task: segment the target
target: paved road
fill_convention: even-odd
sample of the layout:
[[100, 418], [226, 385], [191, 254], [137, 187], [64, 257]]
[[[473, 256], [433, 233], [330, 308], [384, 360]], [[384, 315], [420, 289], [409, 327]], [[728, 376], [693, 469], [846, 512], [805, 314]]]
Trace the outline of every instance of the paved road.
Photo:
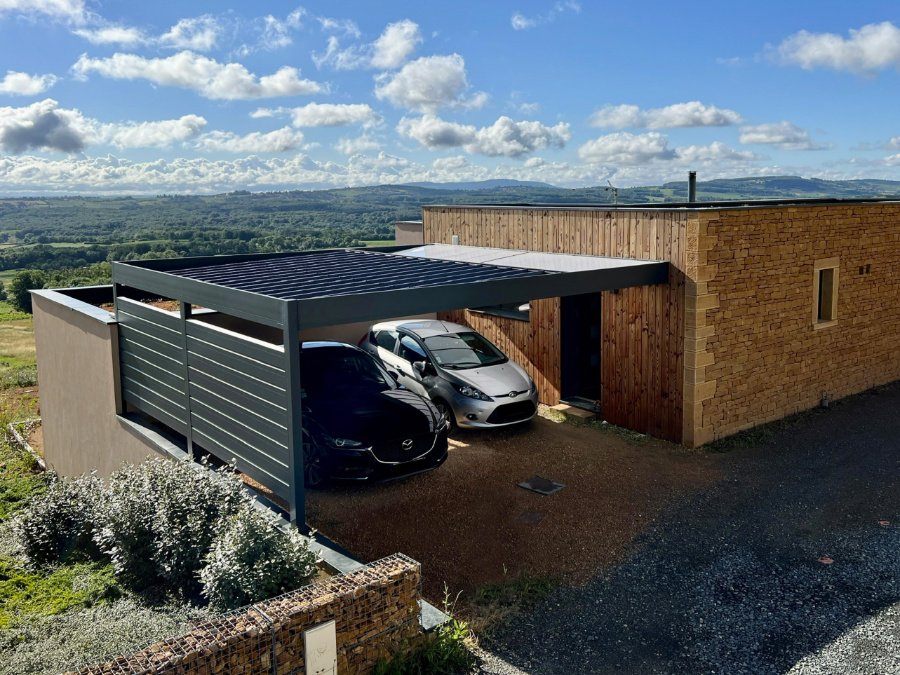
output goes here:
[[[506, 628], [491, 647], [497, 656], [525, 673], [737, 673], [806, 675], [830, 673], [900, 674], [900, 386], [852, 398], [782, 433], [764, 447], [733, 451], [724, 459], [725, 479], [665, 512], [636, 540], [630, 559], [583, 589], [559, 590], [531, 614]], [[489, 659], [484, 672], [517, 672]]]

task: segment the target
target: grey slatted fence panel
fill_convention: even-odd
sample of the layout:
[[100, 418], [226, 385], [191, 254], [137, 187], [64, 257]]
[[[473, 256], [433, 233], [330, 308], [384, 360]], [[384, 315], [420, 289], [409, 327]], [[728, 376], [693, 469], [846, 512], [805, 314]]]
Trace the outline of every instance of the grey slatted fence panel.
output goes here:
[[192, 430], [195, 442], [226, 461], [234, 461], [238, 469], [284, 498], [289, 498], [289, 473], [284, 355], [282, 348], [245, 338], [235, 333], [190, 319], [187, 323], [188, 376], [190, 384], [190, 403]]
[[126, 402], [138, 409], [158, 419], [181, 433], [187, 434], [188, 421], [185, 389], [183, 359], [184, 339], [180, 329], [180, 318], [160, 309], [124, 298], [117, 298], [120, 361], [123, 397]]

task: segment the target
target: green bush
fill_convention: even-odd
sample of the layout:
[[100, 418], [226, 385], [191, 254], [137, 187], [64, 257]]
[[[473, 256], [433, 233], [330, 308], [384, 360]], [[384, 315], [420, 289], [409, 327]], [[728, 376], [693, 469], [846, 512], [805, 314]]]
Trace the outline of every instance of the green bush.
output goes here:
[[110, 477], [106, 488], [94, 475], [63, 481], [54, 480], [45, 494], [34, 499], [15, 520], [14, 529], [21, 552], [33, 567], [50, 568], [59, 562], [102, 559], [110, 561], [119, 582], [127, 589], [142, 591], [157, 585], [190, 600], [205, 596], [217, 607], [234, 607], [302, 586], [315, 575], [316, 557], [301, 536], [283, 534], [254, 509], [241, 481], [226, 467], [215, 473], [190, 461], [177, 462], [156, 458], [139, 465], [127, 465]]
[[70, 480], [59, 480], [51, 473], [50, 484], [45, 493], [34, 498], [29, 505], [13, 518], [13, 526], [20, 552], [33, 568], [50, 568], [62, 560], [81, 561], [99, 559], [99, 551], [93, 541], [93, 536], [97, 526], [97, 517], [106, 496], [101, 482], [95, 475], [86, 475]]
[[18, 311], [23, 312], [32, 313], [32, 304], [30, 290], [43, 288], [46, 281], [45, 274], [39, 270], [23, 270], [15, 273], [10, 283], [7, 294], [10, 304]]
[[177, 462], [156, 458], [139, 465], [129, 465], [109, 478], [109, 496], [96, 539], [102, 551], [110, 557], [121, 580], [131, 588], [140, 589], [164, 582], [189, 597], [197, 596], [201, 590], [197, 574], [212, 543], [218, 521], [235, 513], [249, 498], [238, 479], [223, 472], [215, 474], [205, 470], [201, 471], [190, 461]]
[[200, 574], [203, 585], [203, 594], [215, 609], [224, 610], [239, 607], [295, 589], [308, 583], [316, 575], [317, 555], [310, 549], [306, 540], [296, 533], [285, 535], [250, 504], [244, 504], [237, 513], [221, 523], [219, 531]]

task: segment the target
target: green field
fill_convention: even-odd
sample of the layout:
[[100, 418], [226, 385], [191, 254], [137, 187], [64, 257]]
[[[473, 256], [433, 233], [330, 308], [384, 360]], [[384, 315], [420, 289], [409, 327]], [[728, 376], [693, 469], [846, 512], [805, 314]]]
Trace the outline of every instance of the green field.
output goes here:
[[33, 321], [31, 315], [16, 312], [7, 302], [0, 302], [0, 371], [5, 370], [26, 367], [34, 367], [36, 363]]

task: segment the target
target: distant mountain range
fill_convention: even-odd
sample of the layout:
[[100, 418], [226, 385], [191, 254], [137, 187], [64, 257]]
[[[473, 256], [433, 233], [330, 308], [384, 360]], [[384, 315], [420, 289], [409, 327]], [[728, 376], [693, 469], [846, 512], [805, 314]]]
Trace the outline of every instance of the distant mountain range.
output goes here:
[[419, 182], [403, 184], [403, 186], [427, 188], [441, 190], [478, 190], [511, 187], [537, 187], [554, 188], [551, 184], [541, 182], [527, 181], [523, 181], [508, 179], [493, 179], [481, 181], [440, 183], [432, 182]]

